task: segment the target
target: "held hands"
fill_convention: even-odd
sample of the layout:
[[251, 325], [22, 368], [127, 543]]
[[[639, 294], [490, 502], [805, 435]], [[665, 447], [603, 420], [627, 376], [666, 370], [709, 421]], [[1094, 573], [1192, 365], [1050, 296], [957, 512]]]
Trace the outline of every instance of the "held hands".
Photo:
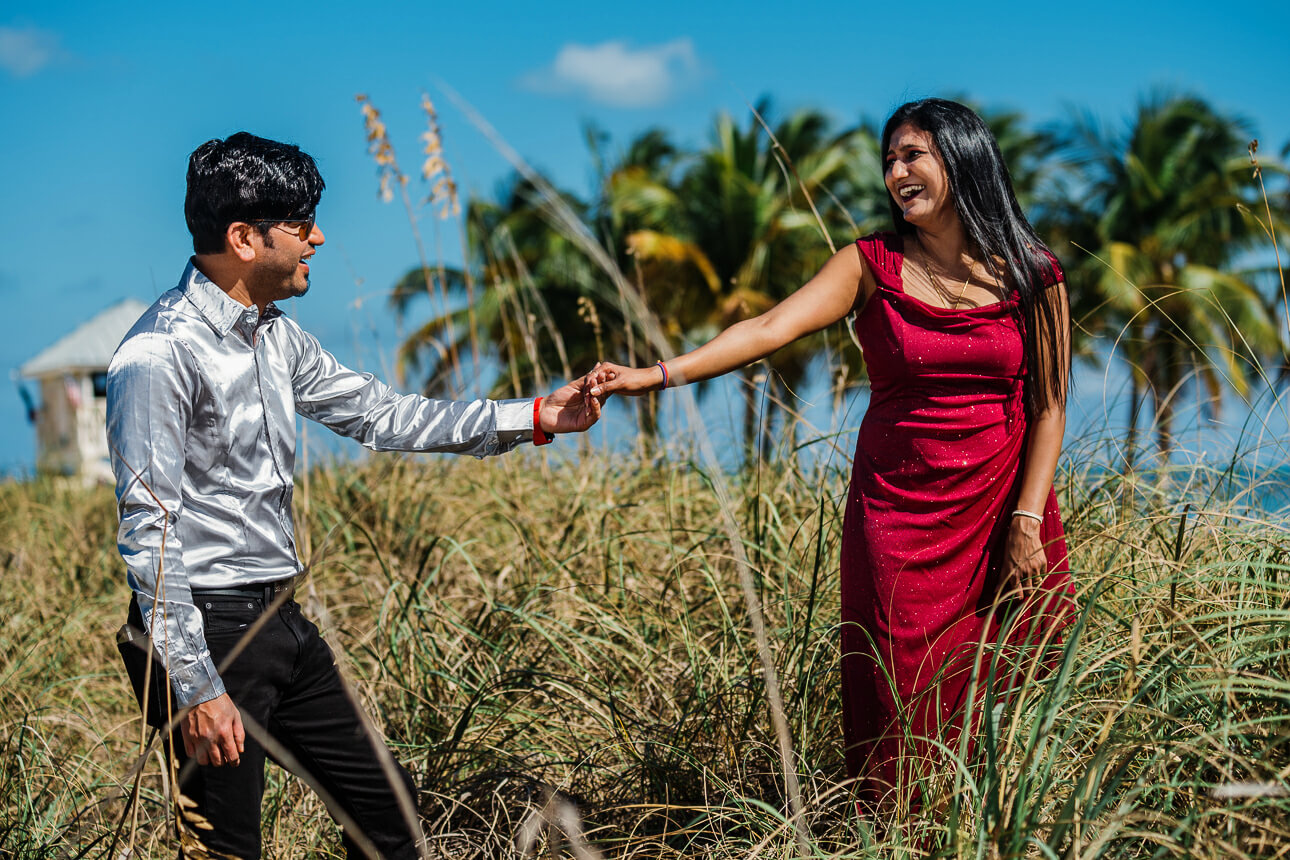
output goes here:
[[602, 405], [608, 394], [596, 396], [588, 392], [585, 380], [598, 372], [603, 365], [598, 363], [585, 378], [569, 382], [542, 400], [538, 418], [543, 433], [582, 432], [593, 426], [600, 417]]
[[240, 762], [240, 755], [244, 750], [245, 732], [240, 713], [227, 693], [196, 705], [182, 718], [181, 727], [185, 751], [191, 757], [195, 756], [199, 764], [215, 766], [231, 765], [236, 767]]
[[654, 391], [661, 390], [664, 386], [663, 370], [657, 365], [646, 368], [631, 368], [607, 362], [599, 363], [584, 379], [584, 384], [590, 396], [604, 398], [612, 394], [638, 396]]
[[1014, 516], [1007, 535], [1002, 575], [1002, 585], [1004, 593], [1024, 593], [1040, 587], [1047, 573], [1047, 560], [1040, 534], [1041, 522], [1026, 516]]

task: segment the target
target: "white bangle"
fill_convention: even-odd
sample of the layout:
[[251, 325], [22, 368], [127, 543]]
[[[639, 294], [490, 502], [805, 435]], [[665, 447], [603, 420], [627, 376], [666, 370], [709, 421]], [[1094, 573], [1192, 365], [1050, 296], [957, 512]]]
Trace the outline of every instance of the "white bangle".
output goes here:
[[1026, 517], [1042, 523], [1045, 518], [1041, 515], [1022, 509], [1018, 509], [1013, 511], [1011, 515], [1014, 518], [1019, 517]]

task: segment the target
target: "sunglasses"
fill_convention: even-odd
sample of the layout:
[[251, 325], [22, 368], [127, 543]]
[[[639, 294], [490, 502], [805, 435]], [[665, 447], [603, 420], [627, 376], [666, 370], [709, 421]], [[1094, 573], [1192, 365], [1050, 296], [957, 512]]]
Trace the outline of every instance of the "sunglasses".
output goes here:
[[316, 214], [311, 213], [307, 219], [257, 219], [246, 222], [252, 224], [269, 224], [281, 227], [295, 233], [302, 242], [307, 241], [315, 226]]

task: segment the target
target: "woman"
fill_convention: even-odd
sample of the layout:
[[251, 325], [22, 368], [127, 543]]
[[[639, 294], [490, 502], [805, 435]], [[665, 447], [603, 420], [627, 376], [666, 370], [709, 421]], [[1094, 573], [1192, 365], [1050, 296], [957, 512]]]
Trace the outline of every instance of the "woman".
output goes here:
[[860, 429], [843, 531], [841, 559], [844, 730], [848, 768], [871, 803], [901, 784], [917, 802], [917, 779], [945, 771], [945, 750], [959, 752], [963, 724], [975, 727], [987, 678], [1004, 691], [1063, 626], [1071, 611], [1066, 547], [1052, 483], [1063, 433], [1070, 354], [1067, 296], [1060, 267], [1021, 212], [995, 140], [976, 113], [952, 101], [929, 99], [900, 106], [884, 126], [882, 148], [895, 232], [869, 235], [835, 254], [811, 280], [772, 310], [732, 326], [701, 348], [647, 369], [606, 365], [588, 377], [591, 394], [640, 394], [685, 382], [698, 382], [740, 367], [852, 314], [871, 382], [872, 397]]

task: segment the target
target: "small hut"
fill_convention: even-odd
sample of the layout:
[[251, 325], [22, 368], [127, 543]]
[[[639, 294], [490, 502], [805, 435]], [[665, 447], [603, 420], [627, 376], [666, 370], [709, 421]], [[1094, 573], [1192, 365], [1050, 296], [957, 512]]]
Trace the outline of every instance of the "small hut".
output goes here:
[[125, 300], [106, 309], [62, 338], [22, 365], [20, 375], [39, 383], [40, 405], [33, 416], [37, 434], [37, 468], [39, 472], [82, 477], [86, 482], [113, 481], [106, 435], [106, 372], [115, 350], [130, 328], [148, 307], [136, 300]]

